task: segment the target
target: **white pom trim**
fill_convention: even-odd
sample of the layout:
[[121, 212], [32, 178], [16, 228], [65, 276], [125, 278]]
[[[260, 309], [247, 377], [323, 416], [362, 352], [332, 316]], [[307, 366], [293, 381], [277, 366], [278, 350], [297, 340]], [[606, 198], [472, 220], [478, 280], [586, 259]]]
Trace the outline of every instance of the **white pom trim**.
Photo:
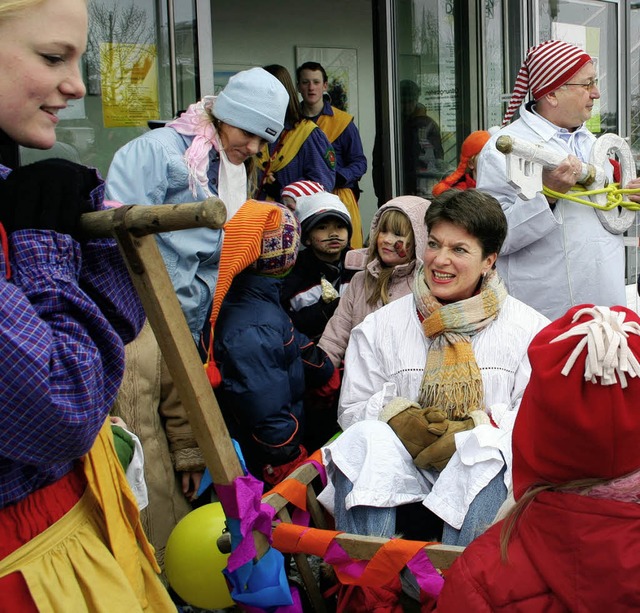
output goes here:
[[640, 335], [640, 325], [636, 322], [625, 321], [626, 312], [614, 311], [607, 307], [595, 306], [581, 309], [574, 314], [572, 322], [576, 322], [582, 315], [590, 315], [593, 319], [581, 323], [553, 339], [552, 343], [574, 336], [583, 336], [564, 365], [562, 374], [568, 376], [582, 350], [587, 347], [587, 358], [585, 364], [584, 379], [593, 383], [598, 383], [598, 376], [602, 385], [612, 385], [617, 383], [616, 373], [623, 389], [627, 387], [627, 375], [632, 378], [640, 376], [640, 363], [629, 347], [628, 342], [629, 334]]

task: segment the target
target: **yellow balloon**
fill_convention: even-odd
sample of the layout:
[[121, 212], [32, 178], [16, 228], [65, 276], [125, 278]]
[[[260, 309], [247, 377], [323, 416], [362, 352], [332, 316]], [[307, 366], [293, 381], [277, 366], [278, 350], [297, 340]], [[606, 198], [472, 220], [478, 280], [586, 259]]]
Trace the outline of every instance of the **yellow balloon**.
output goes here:
[[217, 540], [225, 528], [225, 516], [220, 503], [216, 502], [202, 506], [186, 515], [175, 527], [171, 533], [165, 549], [165, 572], [170, 585], [181, 598], [190, 605], [206, 609], [218, 609], [233, 606], [234, 602], [231, 597], [222, 570], [226, 567], [228, 554], [222, 554], [217, 548]]

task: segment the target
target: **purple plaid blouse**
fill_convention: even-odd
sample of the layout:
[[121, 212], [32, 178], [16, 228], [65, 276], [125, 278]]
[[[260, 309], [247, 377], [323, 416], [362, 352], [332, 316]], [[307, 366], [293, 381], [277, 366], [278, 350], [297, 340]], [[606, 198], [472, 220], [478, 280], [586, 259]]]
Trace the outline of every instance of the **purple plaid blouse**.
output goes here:
[[[9, 235], [11, 278], [7, 281], [5, 256], [0, 252], [0, 509], [23, 498], [37, 489], [56, 481], [72, 469], [75, 461], [89, 451], [117, 394], [124, 368], [123, 344], [136, 337], [144, 321], [144, 314], [115, 242], [111, 240], [93, 240], [82, 244], [67, 235], [41, 230], [20, 230]], [[104, 209], [102, 184], [91, 193], [95, 210]], [[0, 181], [7, 177], [8, 169], [0, 165]]]

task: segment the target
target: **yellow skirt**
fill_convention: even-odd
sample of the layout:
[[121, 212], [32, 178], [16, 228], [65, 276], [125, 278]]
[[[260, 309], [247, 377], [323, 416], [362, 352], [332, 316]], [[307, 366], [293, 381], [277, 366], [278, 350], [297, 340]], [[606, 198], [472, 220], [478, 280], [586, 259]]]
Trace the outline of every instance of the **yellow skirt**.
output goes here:
[[[38, 609], [45, 612], [101, 613], [149, 611], [154, 612], [175, 612], [176, 608], [156, 574], [157, 568], [152, 551], [137, 523], [137, 508], [114, 452], [110, 425], [106, 422], [92, 450], [85, 458], [85, 471], [89, 485], [81, 500], [66, 514], [54, 524], [0, 562], [0, 578], [17, 571], [22, 574]], [[110, 506], [102, 506], [109, 501]]]

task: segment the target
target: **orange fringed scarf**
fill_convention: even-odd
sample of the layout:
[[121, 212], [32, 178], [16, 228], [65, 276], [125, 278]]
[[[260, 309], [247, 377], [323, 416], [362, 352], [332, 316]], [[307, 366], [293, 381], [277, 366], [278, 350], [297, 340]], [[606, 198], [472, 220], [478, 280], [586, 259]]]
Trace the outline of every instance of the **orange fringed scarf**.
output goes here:
[[416, 270], [413, 291], [417, 309], [424, 318], [422, 325], [425, 336], [431, 340], [418, 399], [419, 404], [424, 407], [436, 407], [447, 412], [449, 419], [460, 420], [468, 416], [471, 411], [484, 409], [482, 379], [471, 344], [471, 338], [489, 325], [497, 316], [507, 296], [506, 288], [494, 269], [489, 271], [482, 282], [479, 293], [467, 299], [443, 305], [432, 295], [424, 279], [424, 270], [421, 264]]

